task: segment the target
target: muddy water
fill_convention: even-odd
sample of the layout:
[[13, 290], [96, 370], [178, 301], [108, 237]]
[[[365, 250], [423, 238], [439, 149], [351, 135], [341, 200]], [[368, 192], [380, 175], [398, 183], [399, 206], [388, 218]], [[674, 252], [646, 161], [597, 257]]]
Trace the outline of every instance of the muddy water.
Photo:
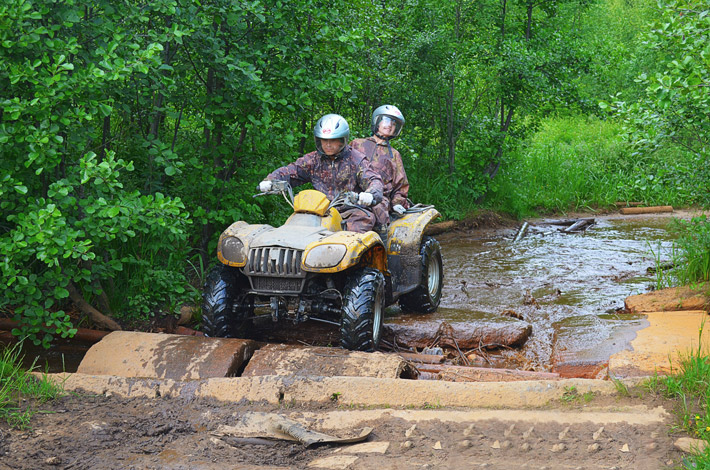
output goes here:
[[[646, 271], [656, 265], [655, 253], [659, 253], [661, 262], [666, 261], [672, 242], [672, 237], [667, 228], [670, 217], [618, 217], [596, 218], [596, 224], [581, 234], [565, 234], [560, 231], [563, 227], [551, 225], [552, 219], [532, 222], [525, 238], [513, 243], [517, 229], [480, 234], [448, 234], [439, 237], [445, 266], [445, 285], [441, 306], [438, 312], [427, 317], [426, 321], [481, 323], [497, 319], [505, 310], [513, 310], [533, 326], [533, 334], [522, 349], [495, 352], [498, 365], [548, 371], [553, 362], [598, 361], [625, 347], [646, 321], [637, 316], [619, 313], [627, 296], [646, 292], [654, 285], [655, 277]], [[425, 321], [422, 317], [400, 315], [387, 321], [408, 323]]]

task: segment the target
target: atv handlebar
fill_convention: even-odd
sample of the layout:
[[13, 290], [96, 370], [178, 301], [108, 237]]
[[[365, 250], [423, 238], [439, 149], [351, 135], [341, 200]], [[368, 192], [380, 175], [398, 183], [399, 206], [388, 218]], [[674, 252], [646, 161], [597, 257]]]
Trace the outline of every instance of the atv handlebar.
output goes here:
[[[272, 189], [268, 191], [258, 193], [253, 195], [254, 198], [267, 195], [282, 194], [293, 208], [293, 200], [294, 198], [293, 191], [288, 181], [272, 180]], [[358, 205], [359, 193], [350, 191], [346, 191], [337, 194], [329, 204], [329, 208], [334, 207], [343, 207], [341, 206], [358, 208], [364, 210], [364, 206]], [[405, 213], [416, 212], [421, 212], [433, 206], [424, 206], [417, 204], [406, 211]], [[257, 184], [257, 190], [260, 188]]]
[[[252, 196], [254, 197], [258, 197], [266, 195], [280, 194], [286, 192], [292, 193], [292, 191], [289, 182], [285, 181], [277, 180], [271, 180], [272, 185], [272, 189], [268, 191], [264, 192], [260, 192]], [[257, 185], [256, 189], [259, 190], [259, 185]]]

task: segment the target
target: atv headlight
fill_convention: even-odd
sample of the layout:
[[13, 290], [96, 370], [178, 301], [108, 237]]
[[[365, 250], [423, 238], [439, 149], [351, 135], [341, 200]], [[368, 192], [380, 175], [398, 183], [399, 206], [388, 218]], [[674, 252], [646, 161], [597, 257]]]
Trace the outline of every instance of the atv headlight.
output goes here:
[[234, 263], [242, 264], [246, 263], [246, 256], [243, 243], [238, 237], [227, 237], [222, 241], [221, 252], [223, 257], [228, 261]]
[[322, 245], [318, 245], [307, 252], [304, 262], [305, 266], [312, 268], [325, 268], [337, 266], [343, 258], [346, 252], [346, 248], [345, 245], [337, 244], [324, 244]]

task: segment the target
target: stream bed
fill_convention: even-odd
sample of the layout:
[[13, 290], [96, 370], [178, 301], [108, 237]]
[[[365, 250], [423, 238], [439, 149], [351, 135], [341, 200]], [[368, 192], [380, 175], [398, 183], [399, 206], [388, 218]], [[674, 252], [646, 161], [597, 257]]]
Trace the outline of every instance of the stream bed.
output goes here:
[[635, 336], [634, 332], [646, 324], [642, 316], [623, 313], [626, 296], [648, 292], [655, 287], [655, 275], [652, 271], [659, 263], [667, 263], [674, 237], [667, 227], [672, 218], [667, 214], [650, 216], [604, 216], [595, 218], [595, 223], [581, 233], [562, 233], [563, 226], [553, 224], [557, 219], [542, 219], [531, 222], [526, 236], [514, 242], [518, 229], [459, 232], [443, 234], [437, 237], [441, 243], [445, 274], [445, 282], [441, 306], [437, 312], [428, 316], [401, 314], [387, 318], [388, 323], [408, 324], [426, 322], [460, 324], [490, 323], [504, 315], [515, 315], [532, 325], [532, 334], [522, 348], [483, 353], [490, 366], [544, 371], [571, 365], [600, 364], [612, 354], [626, 347]]

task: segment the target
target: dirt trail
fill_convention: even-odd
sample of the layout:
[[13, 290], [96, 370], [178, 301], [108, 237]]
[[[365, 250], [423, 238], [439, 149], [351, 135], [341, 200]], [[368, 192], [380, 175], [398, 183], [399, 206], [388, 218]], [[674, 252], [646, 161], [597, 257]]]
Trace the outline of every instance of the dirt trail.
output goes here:
[[[109, 394], [102, 395], [75, 395], [62, 398], [42, 407], [47, 411], [34, 417], [32, 431], [18, 431], [0, 427], [0, 469], [248, 469], [252, 468], [293, 469], [313, 468], [372, 469], [526, 468], [539, 469], [666, 469], [679, 462], [681, 455], [673, 446], [674, 436], [667, 435], [671, 418], [658, 402], [648, 397], [644, 399], [572, 396], [541, 409], [512, 410], [451, 409], [430, 407], [426, 409], [360, 408], [334, 404], [288, 405], [277, 406], [174, 398], [126, 399]], [[375, 428], [367, 442], [353, 445], [325, 445], [309, 448], [295, 442], [250, 440], [224, 434], [221, 430], [237, 425], [245, 415], [256, 412], [277, 414], [296, 420], [310, 428], [337, 435], [355, 432], [367, 426]]]

